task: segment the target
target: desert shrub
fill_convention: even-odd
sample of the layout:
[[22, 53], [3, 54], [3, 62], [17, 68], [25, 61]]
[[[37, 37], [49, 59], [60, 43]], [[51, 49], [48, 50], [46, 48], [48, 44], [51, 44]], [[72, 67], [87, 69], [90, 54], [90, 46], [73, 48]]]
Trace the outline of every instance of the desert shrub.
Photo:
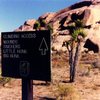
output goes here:
[[40, 21], [41, 27], [46, 27], [46, 21], [42, 19]]
[[73, 85], [70, 85], [61, 84], [57, 85], [57, 86], [54, 92], [54, 96], [56, 97], [56, 100], [80, 100], [80, 98], [79, 93], [78, 93]]
[[40, 28], [40, 24], [37, 20], [34, 25], [34, 29], [38, 30]]
[[11, 78], [8, 78], [0, 77], [0, 83], [1, 85], [5, 85], [6, 83], [10, 82]]
[[90, 75], [92, 68], [91, 64], [79, 64], [78, 73], [80, 73], [80, 76], [90, 76]]
[[2, 77], [1, 74], [1, 67], [0, 69], [0, 85], [4, 85], [9, 82], [10, 82], [11, 78], [6, 77]]
[[51, 24], [48, 24], [47, 27], [47, 29], [51, 31], [52, 34], [53, 32], [53, 28]]

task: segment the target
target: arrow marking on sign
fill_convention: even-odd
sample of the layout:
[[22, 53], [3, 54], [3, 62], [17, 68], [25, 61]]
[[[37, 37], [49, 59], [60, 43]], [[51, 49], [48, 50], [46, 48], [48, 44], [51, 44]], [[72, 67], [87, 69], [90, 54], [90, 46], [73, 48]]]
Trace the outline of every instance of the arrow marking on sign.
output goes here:
[[48, 47], [45, 39], [44, 36], [41, 42], [39, 47], [39, 51], [41, 51], [41, 55], [46, 55], [46, 51], [48, 51]]

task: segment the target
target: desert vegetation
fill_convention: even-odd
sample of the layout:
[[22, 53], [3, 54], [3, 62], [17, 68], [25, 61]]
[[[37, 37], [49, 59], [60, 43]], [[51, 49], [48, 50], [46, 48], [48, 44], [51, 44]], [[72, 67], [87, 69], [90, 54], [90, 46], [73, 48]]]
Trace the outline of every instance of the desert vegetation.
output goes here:
[[37, 20], [34, 25], [33, 29], [38, 30], [50, 30], [52, 34], [53, 32], [53, 28], [51, 24], [46, 22], [45, 20], [41, 19], [39, 20]]
[[66, 46], [69, 53], [69, 58], [70, 72], [70, 82], [74, 82], [75, 78], [75, 73], [76, 69], [78, 66], [81, 55], [82, 46], [82, 42], [84, 42], [84, 38], [86, 37], [86, 33], [84, 31], [84, 27], [83, 29], [84, 26], [81, 20], [77, 19], [78, 20], [75, 20], [73, 24], [69, 26], [67, 26], [68, 29], [71, 35], [71, 39], [67, 41], [64, 41], [64, 45]]
[[[69, 73], [70, 68], [69, 63], [69, 59], [68, 52], [64, 52], [60, 51], [62, 52], [54, 52], [52, 55], [52, 71], [51, 69], [52, 76], [52, 80], [49, 85], [44, 82], [40, 81], [33, 81], [33, 86], [34, 94], [33, 92], [34, 100], [71, 100], [86, 100], [88, 99], [95, 100], [95, 98], [100, 98], [99, 97], [100, 87], [99, 80], [100, 82], [100, 65], [98, 65], [99, 61], [99, 58], [100, 54], [96, 53], [93, 54], [89, 53], [82, 52], [82, 56], [80, 60], [79, 65], [76, 72], [76, 78], [75, 82], [71, 83], [69, 83], [70, 74]], [[6, 96], [7, 96], [9, 100], [12, 100], [14, 98], [13, 100], [22, 100], [21, 99], [21, 80], [15, 79], [10, 78], [10, 80], [6, 78], [0, 77], [0, 95], [0, 100], [6, 100]], [[3, 95], [1, 94], [5, 92], [5, 94]], [[7, 95], [6, 93], [7, 91]], [[98, 100], [100, 99], [97, 99]]]
[[[100, 15], [99, 11], [100, 2], [97, 0], [91, 0], [89, 1], [83, 1], [75, 4], [67, 8], [66, 8], [54, 13], [48, 13], [41, 16], [40, 16], [38, 20], [33, 19], [31, 20], [25, 21], [27, 22], [16, 30], [17, 31], [21, 31], [38, 30], [43, 30], [47, 29], [51, 30], [52, 35], [52, 45], [54, 45], [52, 48], [52, 56], [51, 60], [52, 64], [51, 73], [52, 81], [48, 84], [45, 83], [47, 82], [33, 80], [33, 86], [34, 94], [33, 92], [34, 100], [100, 100], [100, 49], [100, 19]], [[0, 100], [21, 100], [21, 80], [18, 80], [10, 78], [5, 78], [1, 76], [0, 77]], [[85, 46], [87, 49], [84, 48], [85, 50], [81, 52], [81, 47], [83, 42], [85, 42]], [[83, 40], [86, 36], [86, 34], [89, 34], [86, 41]], [[64, 46], [68, 49], [63, 51], [63, 47]], [[85, 28], [87, 32], [85, 35], [84, 28]], [[68, 40], [66, 42], [65, 38], [65, 36]], [[71, 36], [71, 39], [69, 40], [69, 36]], [[87, 25], [84, 26], [83, 23]]]

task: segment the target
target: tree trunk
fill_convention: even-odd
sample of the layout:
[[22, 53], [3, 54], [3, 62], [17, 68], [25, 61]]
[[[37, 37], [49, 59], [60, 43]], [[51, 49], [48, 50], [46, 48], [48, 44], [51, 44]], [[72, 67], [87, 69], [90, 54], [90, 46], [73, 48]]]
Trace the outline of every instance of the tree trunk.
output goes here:
[[69, 57], [70, 61], [69, 59], [70, 63], [69, 62], [70, 66], [70, 82], [73, 82], [74, 80], [74, 72], [73, 74], [74, 70], [74, 58], [76, 50], [74, 49], [76, 49], [76, 45], [74, 41], [73, 41], [71, 45], [71, 46], [70, 59]]
[[71, 45], [73, 46], [71, 51], [70, 64], [70, 82], [74, 82], [75, 78], [76, 74], [75, 76], [76, 72], [76, 69], [79, 63], [81, 52], [81, 42], [77, 43], [79, 44]]

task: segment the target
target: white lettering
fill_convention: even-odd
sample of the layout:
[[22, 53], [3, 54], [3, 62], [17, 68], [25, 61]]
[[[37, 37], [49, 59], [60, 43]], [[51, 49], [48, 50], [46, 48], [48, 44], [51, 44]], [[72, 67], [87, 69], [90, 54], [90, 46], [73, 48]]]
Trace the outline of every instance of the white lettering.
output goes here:
[[4, 45], [3, 48], [9, 48], [7, 49], [11, 48], [15, 48], [13, 49], [17, 48], [20, 49], [20, 45]]
[[15, 49], [5, 49], [4, 48], [3, 53], [7, 54], [5, 53], [15, 53]]
[[9, 57], [12, 58], [19, 58], [19, 54], [10, 54]]
[[21, 37], [19, 35], [19, 34], [4, 34], [3, 37], [5, 39], [13, 39]]
[[3, 43], [6, 44], [18, 44], [18, 40], [3, 40]]
[[22, 54], [26, 54], [28, 52], [24, 49], [20, 49], [15, 52]]
[[23, 34], [22, 33], [21, 38], [36, 38], [36, 34], [34, 33], [35, 34], [28, 33], [30, 34]]

